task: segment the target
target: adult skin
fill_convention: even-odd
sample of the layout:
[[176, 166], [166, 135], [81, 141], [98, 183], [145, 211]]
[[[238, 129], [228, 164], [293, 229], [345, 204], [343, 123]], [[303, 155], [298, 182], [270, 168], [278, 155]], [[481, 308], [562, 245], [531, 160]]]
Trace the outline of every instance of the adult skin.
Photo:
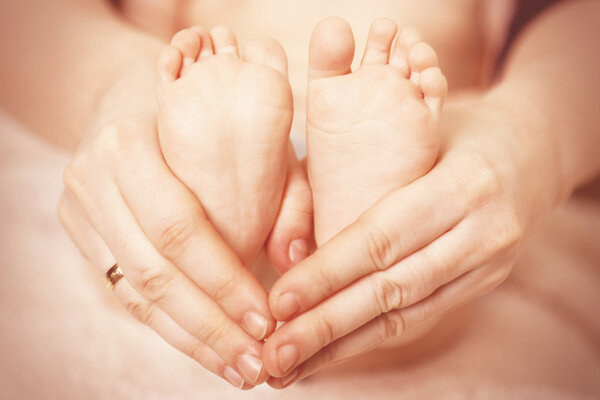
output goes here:
[[[0, 66], [1, 105], [30, 128], [51, 142], [76, 153], [64, 174], [65, 188], [58, 210], [61, 221], [84, 255], [104, 272], [117, 261], [126, 277], [116, 284], [113, 292], [133, 315], [153, 329], [172, 345], [236, 386], [248, 387], [266, 381], [267, 375], [261, 365], [262, 339], [276, 328], [268, 307], [266, 291], [214, 229], [196, 198], [169, 170], [162, 156], [156, 132], [156, 104], [153, 65], [164, 43], [135, 29], [121, 19], [112, 5], [105, 1], [64, 0], [53, 2], [43, 0], [23, 2], [0, 1], [0, 13], [3, 17], [0, 47], [7, 55]], [[288, 269], [292, 262], [287, 255], [290, 241], [295, 238], [310, 238], [311, 226], [305, 215], [311, 199], [306, 196], [287, 196], [280, 211], [282, 222], [271, 240], [281, 246], [276, 264]], [[292, 160], [288, 169], [288, 194], [292, 192], [296, 181], [305, 179], [297, 161]]]
[[307, 376], [323, 367], [357, 355], [391, 338], [400, 336], [489, 291], [501, 283], [509, 274], [519, 249], [538, 221], [578, 187], [594, 178], [600, 170], [600, 161], [595, 153], [600, 146], [598, 105], [600, 96], [596, 88], [600, 87], [600, 57], [590, 49], [599, 33], [600, 2], [582, 1], [558, 5], [533, 22], [513, 48], [500, 83], [485, 96], [465, 106], [448, 107], [444, 116], [444, 138], [440, 159], [430, 173], [406, 187], [394, 191], [365, 213], [355, 222], [276, 282], [270, 293], [271, 310], [276, 319], [289, 321], [266, 341], [263, 358], [267, 369], [274, 378], [269, 381], [272, 386], [281, 388]]

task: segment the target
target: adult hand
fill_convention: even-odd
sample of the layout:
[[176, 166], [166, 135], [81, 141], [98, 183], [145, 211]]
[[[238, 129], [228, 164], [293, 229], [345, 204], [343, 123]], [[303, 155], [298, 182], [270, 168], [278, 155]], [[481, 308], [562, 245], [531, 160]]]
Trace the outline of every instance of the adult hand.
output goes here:
[[525, 126], [504, 103], [486, 98], [480, 104], [447, 112], [444, 123], [446, 135], [439, 161], [428, 174], [409, 185], [392, 192], [363, 214], [360, 218], [283, 276], [275, 284], [270, 293], [270, 307], [275, 318], [287, 322], [267, 339], [262, 356], [266, 369], [273, 378], [268, 381], [271, 386], [281, 388], [309, 375], [322, 367], [350, 358], [392, 338], [399, 336], [496, 287], [508, 276], [525, 233], [534, 221], [553, 205], [552, 195], [553, 152], [547, 147], [530, 139]]
[[241, 388], [249, 388], [266, 380], [267, 374], [261, 366], [262, 339], [274, 329], [275, 324], [268, 307], [266, 291], [240, 261], [212, 226], [197, 199], [171, 172], [163, 159], [157, 135], [153, 79], [151, 75], [142, 81], [135, 78], [118, 83], [102, 100], [95, 121], [64, 174], [65, 187], [58, 210], [60, 219], [84, 255], [105, 272], [116, 262], [125, 276], [114, 286], [114, 294], [135, 317], [152, 328], [168, 342], [213, 372]]

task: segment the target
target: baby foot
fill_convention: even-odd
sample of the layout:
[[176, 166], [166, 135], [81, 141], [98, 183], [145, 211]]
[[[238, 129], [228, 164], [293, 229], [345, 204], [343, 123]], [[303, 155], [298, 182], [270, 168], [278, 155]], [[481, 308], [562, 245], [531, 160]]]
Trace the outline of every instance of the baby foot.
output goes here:
[[235, 35], [228, 28], [218, 27], [209, 33], [201, 28], [192, 28], [178, 32], [159, 57], [157, 64], [157, 82], [159, 110], [158, 120], [160, 141], [164, 156], [170, 168], [193, 192], [202, 204], [210, 220], [247, 267], [259, 252], [273, 225], [280, 205], [286, 174], [288, 136], [292, 120], [292, 96], [287, 77], [287, 60], [282, 47], [275, 41], [266, 39], [249, 43], [240, 59]]
[[313, 192], [315, 216], [315, 232], [317, 244], [322, 244], [352, 222], [375, 202], [394, 189], [405, 185], [427, 173], [436, 160], [439, 144], [439, 116], [447, 91], [446, 81], [439, 68], [436, 54], [430, 46], [420, 40], [414, 31], [406, 29], [397, 38], [393, 52], [391, 48], [398, 29], [396, 24], [388, 19], [378, 19], [372, 24], [361, 66], [352, 73], [351, 68], [355, 47], [352, 30], [346, 21], [336, 18], [328, 18], [317, 25], [311, 39], [309, 54], [309, 70], [307, 124], [308, 171]]

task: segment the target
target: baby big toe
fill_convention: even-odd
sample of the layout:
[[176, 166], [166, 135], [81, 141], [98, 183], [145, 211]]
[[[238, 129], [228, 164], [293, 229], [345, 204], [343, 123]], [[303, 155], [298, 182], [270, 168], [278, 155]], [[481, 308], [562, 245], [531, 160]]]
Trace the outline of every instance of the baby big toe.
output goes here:
[[397, 24], [392, 20], [385, 18], [379, 18], [373, 22], [370, 28], [365, 51], [362, 62], [362, 65], [375, 64], [384, 64], [388, 63], [390, 56], [390, 51], [393, 41], [398, 29]]
[[318, 23], [314, 29], [310, 40], [309, 51], [309, 79], [316, 79], [335, 76], [345, 74], [350, 72], [351, 64], [353, 60], [355, 48], [355, 43], [352, 31], [349, 24], [344, 19], [333, 17], [329, 17]]
[[410, 79], [415, 85], [419, 85], [420, 79], [420, 75], [425, 69], [438, 66], [438, 62], [437, 55], [434, 49], [425, 42], [419, 42], [410, 49], [408, 55], [408, 61], [410, 69]]
[[222, 55], [231, 55], [237, 57], [239, 56], [239, 51], [236, 37], [234, 33], [230, 28], [224, 26], [220, 26], [212, 29], [210, 33], [212, 41], [214, 48], [215, 54]]
[[244, 49], [243, 57], [245, 61], [258, 64], [265, 65], [278, 71], [285, 76], [287, 76], [287, 60], [285, 52], [280, 43], [273, 39], [267, 38], [251, 41]]

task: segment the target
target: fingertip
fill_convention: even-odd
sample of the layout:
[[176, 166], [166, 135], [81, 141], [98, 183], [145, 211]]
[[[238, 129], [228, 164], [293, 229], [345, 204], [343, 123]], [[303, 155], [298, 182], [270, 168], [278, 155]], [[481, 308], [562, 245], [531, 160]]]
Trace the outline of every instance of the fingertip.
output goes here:
[[268, 379], [266, 383], [272, 388], [277, 390], [281, 390], [285, 388], [285, 387], [282, 382], [282, 379], [280, 378], [276, 378], [272, 377]]
[[[270, 338], [265, 341], [263, 348], [262, 361], [263, 359], [263, 367], [268, 375], [270, 376], [267, 382], [270, 386], [270, 382], [274, 383], [278, 380], [280, 381], [283, 375], [280, 371], [276, 353], [275, 342], [273, 339]], [[277, 388], [283, 388], [283, 385]]]
[[269, 324], [266, 318], [259, 314], [251, 311], [246, 313], [242, 320], [242, 325], [246, 332], [248, 333], [257, 340], [263, 340], [267, 336], [269, 328]]

